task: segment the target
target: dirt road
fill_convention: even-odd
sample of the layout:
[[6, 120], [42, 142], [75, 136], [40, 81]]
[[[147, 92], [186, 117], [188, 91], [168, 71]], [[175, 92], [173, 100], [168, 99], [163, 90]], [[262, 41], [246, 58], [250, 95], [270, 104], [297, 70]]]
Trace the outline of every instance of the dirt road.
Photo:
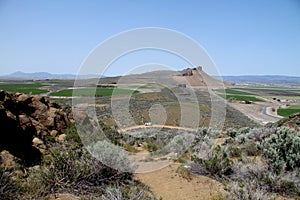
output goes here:
[[251, 119], [257, 122], [262, 125], [264, 125], [270, 122], [275, 122], [279, 120], [280, 120], [281, 117], [273, 116], [266, 113], [264, 113], [264, 109], [265, 109], [268, 107], [272, 107], [273, 105], [267, 102], [261, 102], [263, 103], [258, 102], [251, 104], [234, 103], [230, 103], [228, 102], [227, 104], [232, 107], [238, 110], [247, 116]]
[[196, 130], [192, 128], [180, 127], [176, 126], [162, 125], [156, 125], [154, 124], [150, 126], [140, 125], [128, 127], [121, 129], [118, 130], [119, 133], [120, 131], [120, 133], [136, 129], [147, 128], [163, 128], [174, 129], [185, 130], [190, 131], [194, 131]]

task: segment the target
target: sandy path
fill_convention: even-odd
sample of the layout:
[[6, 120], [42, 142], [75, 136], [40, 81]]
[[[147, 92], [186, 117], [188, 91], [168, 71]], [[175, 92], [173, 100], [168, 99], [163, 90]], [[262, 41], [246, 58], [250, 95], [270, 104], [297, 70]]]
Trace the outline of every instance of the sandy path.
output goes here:
[[184, 130], [191, 131], [195, 131], [195, 129], [183, 127], [174, 126], [164, 125], [156, 125], [154, 124], [150, 126], [140, 125], [129, 127], [128, 127], [121, 129], [117, 130], [120, 132], [124, 132], [136, 129], [145, 128], [164, 128], [175, 129]]
[[150, 187], [151, 191], [153, 191], [158, 198], [161, 197], [165, 200], [197, 200], [212, 199], [220, 194], [224, 192], [222, 184], [214, 180], [207, 177], [201, 176], [192, 176], [192, 179], [190, 180], [183, 178], [176, 172], [177, 168], [181, 165], [178, 163], [174, 163], [164, 168], [150, 173], [135, 174], [135, 178], [141, 181]]

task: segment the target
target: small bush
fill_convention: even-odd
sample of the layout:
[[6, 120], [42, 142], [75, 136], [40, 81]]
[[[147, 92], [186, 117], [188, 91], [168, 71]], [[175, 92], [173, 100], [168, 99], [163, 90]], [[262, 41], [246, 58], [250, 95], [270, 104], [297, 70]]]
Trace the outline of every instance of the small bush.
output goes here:
[[138, 183], [131, 182], [129, 185], [130, 185], [130, 187], [123, 185], [119, 184], [108, 186], [104, 189], [104, 193], [101, 197], [101, 200], [122, 200], [126, 199], [135, 200], [154, 200], [156, 199], [153, 193], [149, 192], [149, 188], [145, 186], [139, 186]]
[[231, 145], [229, 147], [228, 145], [227, 151], [230, 157], [236, 157], [234, 158], [239, 157], [242, 155], [242, 151], [239, 147]]
[[70, 149], [63, 146], [57, 146], [52, 148], [50, 160], [46, 161], [50, 163], [44, 163], [39, 172], [39, 175], [35, 175], [32, 181], [40, 180], [40, 184], [33, 189], [43, 188], [44, 191], [43, 194], [38, 194], [45, 196], [51, 193], [67, 192], [81, 194], [98, 191], [106, 184], [109, 184], [115, 181], [121, 181], [127, 178], [130, 178], [129, 174], [123, 173], [118, 173], [117, 171], [105, 166], [100, 162], [94, 158], [86, 151], [82, 149]]
[[125, 143], [124, 148], [127, 152], [133, 153], [136, 153], [137, 152], [136, 148], [128, 144], [126, 144]]
[[251, 141], [249, 141], [245, 143], [242, 147], [242, 151], [248, 156], [256, 156], [260, 155], [260, 151], [255, 143]]
[[233, 138], [235, 138], [237, 136], [237, 132], [236, 129], [230, 128], [228, 129], [227, 130], [227, 136]]
[[234, 200], [238, 199], [239, 200], [265, 200], [270, 199], [270, 196], [264, 188], [257, 188], [255, 183], [253, 182], [255, 181], [252, 181], [248, 182], [233, 182], [228, 186], [229, 192], [229, 194], [227, 194], [226, 199]]
[[[16, 181], [14, 181], [11, 177], [10, 173], [5, 171], [0, 164], [0, 199], [14, 199], [18, 197], [20, 190], [19, 186], [17, 185]], [[1, 165], [1, 161], [0, 163]]]
[[157, 145], [153, 142], [148, 142], [146, 147], [149, 152], [154, 152], [158, 150], [159, 149], [158, 145]]
[[237, 135], [245, 134], [249, 133], [250, 129], [249, 127], [244, 127], [240, 128], [237, 132]]
[[182, 165], [178, 167], [176, 171], [181, 177], [188, 180], [188, 181], [192, 180], [191, 174], [190, 170]]
[[261, 142], [263, 139], [268, 137], [276, 132], [276, 128], [273, 128], [263, 127], [261, 128], [254, 128], [249, 131], [250, 132], [246, 134], [247, 138], [255, 142]]
[[81, 147], [83, 146], [80, 136], [78, 134], [77, 130], [75, 126], [75, 124], [69, 124], [67, 129], [66, 132], [66, 141], [73, 143], [75, 143], [75, 144], [79, 146], [77, 147]]
[[295, 130], [285, 127], [281, 127], [277, 129], [276, 134], [273, 134], [269, 137], [264, 139], [260, 147], [262, 150], [262, 154], [268, 164], [276, 173], [280, 173], [283, 170], [292, 170], [296, 168], [300, 168], [300, 132], [295, 132]]
[[250, 189], [254, 191], [258, 189], [263, 189], [267, 192], [272, 193], [276, 193], [287, 196], [299, 195], [300, 191], [298, 187], [299, 180], [299, 176], [295, 173], [285, 172], [280, 174], [276, 174], [268, 170], [266, 166], [263, 166], [253, 162], [247, 163], [238, 162], [232, 166], [233, 172], [230, 176], [231, 180], [232, 180], [241, 184], [250, 183], [250, 181], [252, 185]]
[[223, 149], [218, 145], [217, 147], [216, 147], [204, 157], [203, 158], [194, 156], [192, 157], [192, 161], [195, 163], [191, 165], [192, 169], [192, 172], [195, 173], [205, 175], [209, 175], [215, 177], [220, 178], [224, 175], [228, 175], [232, 173], [232, 168], [231, 170], [232, 162], [229, 157], [225, 150]]

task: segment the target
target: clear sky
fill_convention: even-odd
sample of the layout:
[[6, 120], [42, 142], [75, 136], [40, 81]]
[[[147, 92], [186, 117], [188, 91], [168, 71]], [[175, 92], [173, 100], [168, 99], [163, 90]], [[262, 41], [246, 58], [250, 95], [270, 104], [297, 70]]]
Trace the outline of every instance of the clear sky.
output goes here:
[[82, 62], [88, 56], [89, 52], [105, 39], [120, 32], [135, 28], [148, 27], [159, 27], [171, 29], [181, 32], [191, 37], [204, 47], [216, 64], [222, 75], [266, 74], [289, 75], [300, 76], [300, 0], [211, 0], [205, 1], [197, 0], [193, 1], [169, 0], [99, 0], [95, 1], [57, 0], [34, 1], [30, 0], [25, 1], [17, 0], [0, 0], [0, 75], [8, 74], [16, 71], [33, 72], [45, 71], [52, 73], [77, 73]]

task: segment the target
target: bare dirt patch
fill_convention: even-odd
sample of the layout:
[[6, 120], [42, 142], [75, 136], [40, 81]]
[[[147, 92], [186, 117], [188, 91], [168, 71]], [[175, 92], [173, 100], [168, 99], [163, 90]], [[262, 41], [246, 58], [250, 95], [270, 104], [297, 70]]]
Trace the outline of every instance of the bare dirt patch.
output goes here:
[[136, 174], [135, 178], [141, 181], [145, 184], [149, 186], [151, 190], [155, 193], [158, 198], [161, 197], [165, 200], [191, 200], [212, 199], [224, 193], [223, 186], [222, 184], [210, 178], [203, 176], [196, 176], [192, 175], [189, 179], [183, 178], [180, 174], [176, 172], [180, 164], [178, 163], [174, 163], [162, 169], [152, 172], [148, 173]]

